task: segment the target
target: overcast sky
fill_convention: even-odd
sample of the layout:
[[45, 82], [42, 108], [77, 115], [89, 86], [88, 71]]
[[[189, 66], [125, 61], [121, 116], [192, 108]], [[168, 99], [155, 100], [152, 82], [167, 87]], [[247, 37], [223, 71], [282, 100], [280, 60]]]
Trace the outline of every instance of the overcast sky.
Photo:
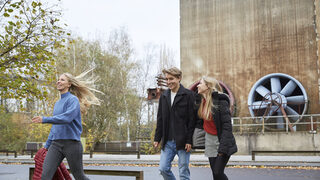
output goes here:
[[127, 28], [129, 34], [132, 40], [134, 47], [140, 55], [144, 46], [151, 42], [157, 44], [164, 44], [175, 52], [175, 56], [178, 61], [180, 57], [179, 46], [179, 30], [179, 0], [62, 0], [62, 7], [64, 11], [63, 19], [68, 25], [74, 34], [78, 35], [86, 39], [90, 39], [95, 40], [99, 36], [108, 34], [111, 30], [122, 26]]

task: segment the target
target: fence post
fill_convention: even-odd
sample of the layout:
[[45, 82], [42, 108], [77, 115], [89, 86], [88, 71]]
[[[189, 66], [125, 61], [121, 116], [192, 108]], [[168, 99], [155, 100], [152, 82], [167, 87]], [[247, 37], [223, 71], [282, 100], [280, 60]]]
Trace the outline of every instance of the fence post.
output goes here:
[[309, 116], [312, 118], [310, 118], [311, 122], [311, 131], [313, 132], [314, 129], [313, 124], [313, 115]]
[[252, 153], [252, 161], [255, 161], [255, 151], [250, 152]]
[[286, 122], [286, 132], [288, 135], [288, 126], [289, 120], [284, 121]]
[[263, 135], [265, 131], [265, 120], [263, 116], [262, 118], [262, 131]]
[[240, 122], [240, 133], [242, 136], [242, 120], [241, 116], [239, 120]]
[[34, 172], [34, 168], [31, 168], [30, 166], [29, 171], [29, 180], [32, 180], [33, 178]]

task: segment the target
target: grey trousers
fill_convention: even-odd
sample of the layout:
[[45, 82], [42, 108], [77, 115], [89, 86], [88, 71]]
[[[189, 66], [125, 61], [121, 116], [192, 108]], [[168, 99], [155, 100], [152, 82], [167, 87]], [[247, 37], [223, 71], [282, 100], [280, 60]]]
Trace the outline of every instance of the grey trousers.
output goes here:
[[69, 166], [72, 174], [76, 180], [86, 180], [90, 179], [88, 178], [84, 175], [82, 157], [83, 153], [83, 149], [82, 145], [80, 141], [72, 140], [54, 140], [50, 146], [47, 154], [44, 161], [43, 166], [42, 176], [41, 180], [51, 180], [55, 173], [57, 169], [57, 168], [65, 157], [66, 157]]

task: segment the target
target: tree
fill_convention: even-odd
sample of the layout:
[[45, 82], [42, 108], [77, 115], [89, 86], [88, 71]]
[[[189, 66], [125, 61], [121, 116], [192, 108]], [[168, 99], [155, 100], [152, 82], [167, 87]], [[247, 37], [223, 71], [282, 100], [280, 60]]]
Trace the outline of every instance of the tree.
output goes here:
[[25, 136], [26, 132], [26, 130], [24, 124], [19, 123], [19, 120], [15, 121], [14, 122], [12, 116], [13, 114], [11, 113], [4, 113], [6, 114], [1, 114], [0, 119], [0, 140], [1, 138], [0, 145], [0, 149], [4, 149], [11, 150], [19, 151], [23, 149], [24, 148], [27, 137]]
[[155, 79], [157, 68], [157, 66], [153, 66], [158, 63], [158, 46], [154, 44], [150, 43], [148, 43], [145, 47], [143, 53], [144, 53], [141, 59], [137, 60], [138, 68], [134, 71], [136, 72], [133, 78], [135, 79], [134, 84], [131, 85], [135, 88], [136, 93], [139, 97], [137, 104], [138, 104], [138, 108], [139, 108], [137, 116], [138, 122], [138, 126], [137, 137], [145, 139], [149, 139], [151, 137], [149, 137], [152, 131], [153, 126], [148, 122], [150, 121], [146, 121], [146, 119], [150, 118], [145, 116], [149, 115], [147, 111], [150, 110], [147, 108], [148, 104], [147, 99], [147, 89], [156, 86], [155, 83]]
[[[119, 68], [118, 82], [121, 83], [122, 87], [127, 87], [127, 89], [119, 91], [118, 95], [123, 97], [120, 99], [123, 103], [123, 110], [120, 115], [120, 129], [123, 123], [125, 123], [127, 127], [127, 141], [130, 141], [130, 131], [132, 131], [132, 128], [130, 128], [130, 124], [133, 124], [134, 117], [130, 117], [129, 107], [130, 108], [138, 107], [136, 103], [133, 107], [129, 102], [137, 102], [135, 101], [129, 101], [130, 98], [134, 98], [136, 96], [131, 96], [132, 90], [133, 90], [131, 82], [134, 80], [134, 71], [132, 71], [136, 65], [132, 59], [133, 50], [129, 36], [125, 28], [121, 27], [120, 29], [112, 31], [110, 36], [108, 40], [107, 52], [112, 55], [118, 58], [120, 61], [121, 66]], [[127, 122], [123, 122], [123, 120], [126, 121]], [[121, 134], [121, 128], [120, 131]]]
[[55, 6], [47, 7], [39, 1], [33, 0], [0, 0], [0, 23], [1, 27], [0, 32], [0, 95], [1, 101], [7, 99], [11, 99], [32, 101], [34, 97], [41, 100], [47, 97], [48, 93], [47, 85], [50, 84], [55, 76], [55, 67], [54, 50], [62, 46], [65, 39], [65, 31], [59, 23], [60, 13]]
[[158, 70], [160, 74], [162, 71], [162, 69], [171, 67], [176, 66], [175, 58], [175, 54], [172, 49], [168, 48], [167, 48], [165, 44], [161, 44], [163, 45], [160, 45], [159, 52], [160, 50], [159, 55], [159, 70]]

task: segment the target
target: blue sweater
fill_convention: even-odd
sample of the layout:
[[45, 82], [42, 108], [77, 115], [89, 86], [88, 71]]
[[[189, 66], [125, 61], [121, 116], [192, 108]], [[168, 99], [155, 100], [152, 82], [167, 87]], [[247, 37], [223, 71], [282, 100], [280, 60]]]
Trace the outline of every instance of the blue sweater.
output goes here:
[[81, 116], [80, 105], [78, 98], [69, 92], [63, 94], [61, 94], [61, 98], [60, 100], [56, 102], [53, 112], [53, 116], [49, 117], [43, 117], [43, 123], [49, 123], [53, 124], [47, 141], [45, 147], [46, 148], [48, 149], [51, 144], [52, 139], [53, 140], [64, 139], [71, 139], [75, 140], [80, 141], [80, 136], [82, 132]]

